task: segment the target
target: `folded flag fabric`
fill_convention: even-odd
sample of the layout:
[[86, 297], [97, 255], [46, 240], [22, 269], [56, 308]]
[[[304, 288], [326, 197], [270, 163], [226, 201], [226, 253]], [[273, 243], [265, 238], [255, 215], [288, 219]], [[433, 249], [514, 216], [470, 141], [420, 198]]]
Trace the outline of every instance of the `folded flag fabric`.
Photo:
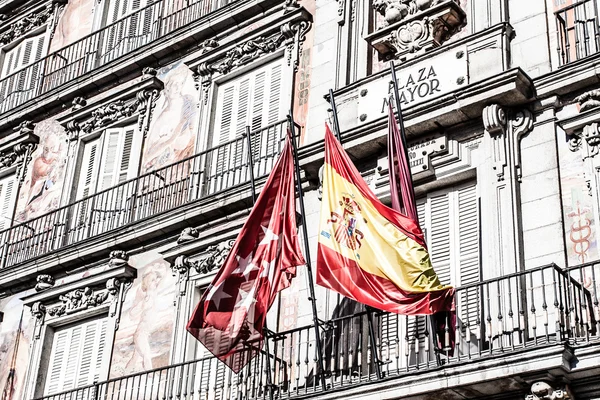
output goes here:
[[300, 248], [297, 234], [295, 200], [294, 169], [291, 140], [289, 134], [281, 154], [230, 252], [209, 288], [205, 291], [187, 325], [187, 330], [195, 337], [212, 353], [237, 373], [261, 351], [264, 337], [263, 332], [268, 311], [276, 298], [278, 292], [290, 286], [292, 278], [296, 276], [296, 267], [305, 264]]
[[441, 284], [432, 266], [421, 229], [414, 220], [384, 205], [369, 188], [337, 140], [326, 125], [325, 144], [325, 163], [323, 173], [323, 193], [318, 240], [317, 269], [317, 283], [364, 304], [386, 311], [407, 315], [430, 315], [440, 311], [454, 310], [454, 289]]

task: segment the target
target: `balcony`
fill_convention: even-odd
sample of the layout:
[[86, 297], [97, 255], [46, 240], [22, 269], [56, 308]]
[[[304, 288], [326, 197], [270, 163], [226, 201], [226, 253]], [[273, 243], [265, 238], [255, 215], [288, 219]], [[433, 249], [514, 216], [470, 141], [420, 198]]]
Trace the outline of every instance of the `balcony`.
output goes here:
[[[243, 136], [201, 152], [193, 156], [159, 169], [151, 171], [113, 187], [76, 201], [43, 215], [16, 225], [0, 233], [2, 268], [11, 267], [51, 252], [60, 250], [94, 237], [152, 218], [180, 207], [224, 192], [229, 189], [250, 182], [249, 142], [247, 137]], [[250, 133], [254, 178], [264, 177], [270, 172], [283, 145], [287, 122], [280, 121]]]
[[596, 53], [600, 50], [600, 24], [598, 10], [598, 5], [596, 0], [584, 0], [563, 8], [555, 13], [557, 22], [558, 34], [558, 52], [560, 65], [565, 65], [584, 58]]
[[0, 80], [0, 114], [5, 113], [62, 85], [84, 75], [156, 41], [233, 2], [232, 0], [189, 0], [178, 2], [167, 0], [159, 0], [79, 40]]
[[[409, 393], [414, 396], [421, 394], [414, 378], [419, 375], [437, 391], [462, 387], [468, 398], [476, 397], [483, 381], [494, 382], [493, 367], [501, 368], [495, 379], [508, 379], [514, 373], [523, 382], [528, 376], [548, 376], [555, 370], [564, 370], [565, 348], [577, 361], [566, 372], [582, 375], [578, 365], [587, 365], [585, 372], [594, 376], [599, 368], [596, 346], [600, 345], [600, 313], [598, 295], [600, 264], [587, 264], [566, 270], [550, 265], [458, 288], [456, 292], [457, 319], [455, 348], [438, 349], [433, 339], [429, 317], [408, 317], [381, 312], [373, 314], [375, 338], [371, 337], [367, 326], [368, 316], [366, 311], [329, 320], [320, 325], [320, 337], [316, 338], [314, 327], [310, 325], [283, 332], [269, 332], [263, 350], [236, 376], [215, 358], [208, 357], [109, 380], [40, 398], [44, 400], [76, 399], [80, 400], [201, 399], [263, 399], [300, 398], [310, 396], [348, 398], [364, 398], [376, 386], [381, 396], [386, 389], [393, 398], [404, 398]], [[322, 341], [325, 375], [317, 374], [316, 361], [318, 357], [316, 340]], [[491, 391], [502, 392], [507, 387], [491, 383]], [[466, 374], [467, 369], [478, 371], [485, 368], [486, 374]], [[579, 389], [574, 378], [570, 384], [574, 393]], [[452, 370], [462, 378], [452, 383]], [[413, 382], [409, 389], [406, 382]]]

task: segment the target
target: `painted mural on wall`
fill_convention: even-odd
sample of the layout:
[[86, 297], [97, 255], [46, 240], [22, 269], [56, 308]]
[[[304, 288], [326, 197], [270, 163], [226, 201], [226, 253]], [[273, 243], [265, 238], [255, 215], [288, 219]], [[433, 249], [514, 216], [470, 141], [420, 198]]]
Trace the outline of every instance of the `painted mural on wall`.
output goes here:
[[29, 351], [29, 346], [31, 342], [33, 324], [30, 324], [31, 316], [27, 307], [23, 307], [23, 302], [19, 299], [20, 295], [16, 295], [5, 299], [0, 300], [0, 309], [4, 314], [4, 319], [0, 326], [0, 391], [2, 400], [16, 400], [22, 398], [24, 387], [24, 383], [28, 365]]
[[58, 208], [64, 182], [65, 170], [68, 148], [66, 140], [67, 136], [63, 127], [55, 120], [50, 119], [38, 123], [35, 127], [34, 133], [39, 136], [39, 145], [32, 155], [32, 160], [29, 165], [26, 176], [19, 194], [16, 217], [17, 222], [26, 221]]
[[593, 208], [593, 200], [584, 175], [586, 168], [582, 159], [581, 151], [572, 152], [569, 148], [565, 133], [559, 129], [558, 134], [563, 210], [568, 261], [569, 266], [576, 265], [598, 259], [597, 230]]
[[197, 106], [198, 92], [195, 87], [192, 71], [181, 61], [160, 70], [157, 77], [164, 82], [164, 88], [154, 110], [151, 124], [144, 147], [142, 166], [142, 173], [156, 169], [193, 155], [194, 151], [197, 128]]
[[57, 24], [55, 30], [51, 43], [49, 51], [52, 52], [62, 48], [82, 38], [92, 32], [94, 0], [70, 0], [66, 4]]
[[170, 354], [175, 312], [173, 301], [176, 289], [176, 282], [171, 273], [168, 263], [163, 260], [157, 252], [152, 251], [130, 257], [129, 264], [138, 269], [138, 277], [129, 290], [124, 301], [119, 328], [116, 332], [111, 367], [111, 378], [169, 365]]

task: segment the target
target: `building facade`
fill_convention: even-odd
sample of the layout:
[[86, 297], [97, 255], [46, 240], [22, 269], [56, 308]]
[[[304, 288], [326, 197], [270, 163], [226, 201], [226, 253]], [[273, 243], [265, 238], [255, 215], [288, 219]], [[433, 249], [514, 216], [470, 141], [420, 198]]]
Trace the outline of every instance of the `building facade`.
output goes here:
[[[4, 0], [0, 1], [0, 341], [0, 388], [3, 400], [64, 399], [278, 399], [282, 398], [419, 399], [600, 399], [600, 77], [600, 2], [593, 0]], [[236, 376], [184, 331], [193, 308], [223, 262], [252, 205], [251, 173], [259, 192], [280, 151], [291, 113], [297, 139], [306, 213], [307, 240], [315, 261], [321, 193], [319, 171], [323, 163], [324, 124], [336, 108], [344, 147], [376, 195], [388, 203], [387, 118], [393, 59], [399, 88], [419, 214], [435, 269], [443, 282], [456, 286], [457, 323], [455, 348], [439, 348], [428, 318], [398, 316], [371, 310], [318, 286], [314, 299], [309, 294], [307, 268], [300, 268], [291, 287], [281, 292], [268, 317], [269, 334], [260, 355]], [[315, 330], [311, 302], [316, 302], [319, 327]]]

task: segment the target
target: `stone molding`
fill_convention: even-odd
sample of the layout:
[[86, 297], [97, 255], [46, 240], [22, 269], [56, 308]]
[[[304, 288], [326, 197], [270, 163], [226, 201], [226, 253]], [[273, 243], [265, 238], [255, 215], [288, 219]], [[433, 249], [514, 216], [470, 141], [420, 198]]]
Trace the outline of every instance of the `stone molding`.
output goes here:
[[532, 384], [531, 389], [531, 393], [525, 397], [525, 400], [563, 400], [561, 399], [570, 400], [568, 399], [575, 400], [570, 395], [567, 388], [563, 387], [559, 389], [556, 389], [548, 383], [543, 381], [539, 381]]
[[466, 14], [454, 0], [375, 0], [372, 7], [383, 16], [387, 25], [364, 38], [380, 53], [380, 59], [390, 59], [395, 58], [401, 60], [410, 59], [442, 44], [466, 23]]

